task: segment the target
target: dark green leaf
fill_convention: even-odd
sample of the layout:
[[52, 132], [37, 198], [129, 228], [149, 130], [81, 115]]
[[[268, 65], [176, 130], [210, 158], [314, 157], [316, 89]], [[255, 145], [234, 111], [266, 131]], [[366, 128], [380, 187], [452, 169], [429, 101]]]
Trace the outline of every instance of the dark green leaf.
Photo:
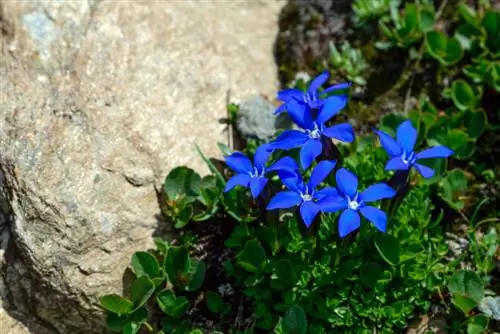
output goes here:
[[280, 289], [284, 289], [294, 282], [296, 278], [296, 273], [294, 267], [290, 261], [285, 259], [280, 259], [276, 264], [274, 269], [275, 269], [274, 275], [272, 276], [271, 285], [273, 288]]
[[166, 256], [164, 268], [168, 278], [171, 283], [175, 286], [179, 285], [179, 284], [183, 286], [188, 283], [188, 277], [190, 272], [191, 266], [191, 261], [188, 252], [184, 247], [171, 246]]
[[135, 280], [132, 284], [131, 289], [131, 293], [130, 298], [134, 305], [135, 310], [145, 305], [154, 292], [155, 286], [153, 282], [150, 278], [146, 276], [142, 276]]
[[467, 314], [477, 306], [477, 304], [472, 298], [459, 294], [454, 294], [452, 298], [453, 304], [459, 308], [465, 314]]
[[122, 333], [125, 334], [134, 334], [138, 333], [139, 330], [141, 326], [142, 325], [137, 323], [130, 321], [124, 325]]
[[199, 289], [202, 285], [205, 277], [205, 272], [206, 268], [204, 262], [196, 260], [192, 260], [191, 267], [191, 275], [190, 273], [191, 278], [189, 283], [186, 287], [187, 292], [188, 291], [195, 291]]
[[205, 295], [205, 301], [208, 308], [211, 312], [216, 313], [221, 312], [224, 305], [223, 301], [219, 294], [215, 292], [211, 291], [207, 291]]
[[159, 264], [155, 256], [148, 252], [139, 251], [133, 254], [131, 262], [132, 264], [132, 268], [134, 272], [137, 277], [146, 276], [153, 278], [157, 277], [160, 273], [160, 269]]
[[154, 242], [159, 252], [162, 256], [166, 256], [167, 253], [169, 248], [170, 248], [170, 243], [167, 241], [160, 238], [153, 238]]
[[283, 319], [282, 326], [284, 333], [289, 334], [307, 334], [307, 320], [306, 315], [302, 307], [298, 306], [291, 306], [285, 314]]
[[396, 265], [399, 261], [399, 251], [400, 253], [399, 245], [399, 241], [394, 236], [387, 234], [382, 234], [384, 235], [379, 235], [375, 243], [375, 247], [384, 260], [391, 265]]
[[115, 313], [108, 312], [106, 318], [106, 327], [115, 332], [120, 332], [124, 326], [127, 322], [127, 318], [119, 315]]
[[264, 249], [261, 244], [257, 240], [253, 239], [248, 241], [242, 251], [237, 254], [237, 260], [238, 264], [248, 271], [255, 273], [260, 272], [264, 269], [266, 258], [266, 254]]
[[175, 296], [173, 292], [167, 289], [165, 289], [159, 293], [156, 297], [157, 299], [158, 305], [163, 312], [168, 315], [174, 318], [179, 318], [183, 316], [189, 308], [190, 304], [187, 298], [183, 296], [179, 297]]
[[200, 193], [200, 185], [201, 179], [200, 175], [193, 170], [189, 168], [185, 167], [177, 167], [170, 171], [164, 182], [164, 191], [167, 195], [170, 200], [174, 200], [180, 196], [184, 195], [188, 197], [197, 197]]
[[99, 298], [102, 307], [111, 312], [121, 315], [127, 314], [132, 311], [133, 305], [132, 301], [131, 301], [116, 294], [109, 294], [111, 295], [106, 295]]
[[376, 283], [382, 272], [381, 268], [378, 264], [373, 262], [369, 262], [362, 268], [360, 276], [360, 279], [362, 283], [371, 288], [371, 287], [375, 286]]
[[455, 80], [452, 85], [452, 99], [458, 109], [465, 110], [474, 108], [478, 100], [477, 93], [475, 93], [471, 86], [467, 82], [463, 80]]
[[433, 57], [439, 61], [442, 65], [447, 66], [454, 64], [460, 60], [463, 55], [463, 51], [460, 42], [455, 38], [448, 38], [444, 33], [435, 31], [429, 31], [426, 35], [426, 44], [427, 52]]
[[486, 329], [487, 329], [489, 320], [488, 317], [482, 314], [480, 314], [473, 317], [468, 320], [467, 329], [467, 334], [480, 334], [485, 333]]
[[486, 113], [483, 110], [473, 111], [468, 110], [465, 114], [464, 120], [464, 124], [467, 129], [468, 135], [472, 138], [476, 138], [480, 137], [487, 127], [488, 122]]
[[486, 42], [486, 47], [492, 52], [495, 57], [500, 55], [500, 11], [490, 10], [484, 15], [482, 22], [482, 24], [486, 30], [487, 35]]
[[174, 227], [178, 229], [182, 228], [188, 224], [191, 220], [193, 217], [193, 208], [191, 205], [187, 205], [180, 213], [175, 219], [176, 219], [176, 223], [175, 223]]
[[449, 289], [452, 294], [458, 294], [466, 296], [472, 299], [476, 304], [480, 303], [484, 296], [484, 283], [479, 276], [479, 275], [472, 271], [460, 270], [454, 274], [448, 286]]
[[435, 13], [429, 9], [424, 8], [420, 10], [420, 19], [419, 23], [420, 31], [424, 33], [425, 33], [432, 30], [434, 26], [435, 18]]

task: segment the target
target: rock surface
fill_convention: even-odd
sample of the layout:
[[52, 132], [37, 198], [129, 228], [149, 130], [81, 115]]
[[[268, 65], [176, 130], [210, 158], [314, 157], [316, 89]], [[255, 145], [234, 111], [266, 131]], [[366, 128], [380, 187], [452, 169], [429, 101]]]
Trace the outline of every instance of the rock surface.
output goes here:
[[[225, 117], [226, 95], [230, 89], [232, 102], [257, 93], [274, 95], [276, 87], [276, 70], [271, 49], [277, 32], [277, 16], [284, 3], [280, 1], [166, 1], [161, 3], [138, 1], [9, 1], [0, 2], [0, 296], [9, 315], [22, 320], [33, 334], [103, 333], [102, 315], [96, 305], [96, 296], [107, 293], [120, 292], [122, 275], [133, 251], [152, 245], [151, 236], [157, 227], [158, 205], [155, 190], [171, 167], [183, 164], [205, 173], [205, 167], [195, 153], [192, 143], [197, 142], [208, 155], [218, 155], [216, 142], [226, 142], [226, 134], [217, 119]], [[23, 334], [22, 326], [3, 328], [11, 322], [0, 310], [1, 333]]]

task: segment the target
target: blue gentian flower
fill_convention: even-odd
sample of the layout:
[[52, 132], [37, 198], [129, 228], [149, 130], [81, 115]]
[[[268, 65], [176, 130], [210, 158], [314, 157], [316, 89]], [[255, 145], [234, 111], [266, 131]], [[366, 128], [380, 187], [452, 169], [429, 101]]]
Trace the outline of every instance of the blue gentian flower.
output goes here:
[[295, 206], [299, 206], [300, 214], [304, 222], [307, 227], [311, 226], [314, 219], [322, 210], [323, 201], [327, 198], [336, 195], [336, 189], [332, 187], [326, 187], [320, 190], [315, 189], [331, 172], [335, 166], [336, 162], [326, 160], [320, 162], [312, 171], [308, 184], [304, 183], [300, 173], [296, 173], [292, 177], [290, 173], [280, 175], [282, 181], [289, 190], [277, 193], [271, 200], [267, 207], [268, 210], [281, 209], [287, 209]]
[[268, 181], [266, 174], [269, 172], [286, 170], [290, 169], [290, 173], [294, 173], [299, 168], [291, 157], [285, 157], [277, 161], [271, 166], [266, 168], [266, 163], [273, 150], [266, 143], [257, 148], [253, 158], [253, 164], [247, 156], [240, 152], [235, 152], [230, 155], [225, 157], [225, 161], [229, 168], [236, 172], [237, 174], [230, 178], [227, 183], [224, 192], [230, 191], [236, 186], [249, 187], [253, 198], [257, 198], [265, 187]]
[[370, 186], [360, 193], [357, 190], [358, 184], [358, 180], [356, 176], [345, 168], [341, 168], [336, 172], [337, 194], [331, 195], [323, 201], [322, 206], [323, 212], [335, 212], [343, 210], [339, 220], [339, 234], [342, 238], [360, 227], [360, 218], [359, 213], [372, 223], [380, 232], [386, 232], [387, 218], [386, 213], [375, 207], [366, 205], [366, 203], [393, 197], [397, 192], [385, 183], [381, 183]]
[[326, 127], [325, 123], [338, 113], [347, 103], [347, 96], [333, 96], [328, 98], [313, 122], [311, 112], [306, 109], [305, 113], [296, 100], [289, 103], [288, 112], [293, 121], [303, 129], [299, 130], [286, 130], [276, 138], [274, 142], [270, 143], [273, 148], [286, 150], [296, 148], [302, 146], [300, 153], [300, 159], [301, 165], [304, 170], [308, 169], [312, 163], [323, 151], [323, 140], [327, 139], [334, 138], [343, 142], [352, 142], [355, 137], [353, 127], [348, 123], [344, 123]]
[[343, 89], [350, 87], [351, 83], [340, 83], [325, 89], [321, 92], [318, 91], [323, 84], [328, 80], [329, 76], [328, 71], [324, 71], [312, 80], [306, 92], [295, 88], [281, 90], [278, 94], [277, 99], [284, 102], [275, 112], [276, 115], [288, 109], [288, 103], [292, 101], [297, 101], [306, 106], [312, 109], [320, 108], [324, 103], [323, 96], [333, 91]]
[[390, 159], [387, 163], [385, 167], [386, 170], [409, 170], [413, 165], [424, 178], [430, 178], [435, 174], [434, 170], [417, 162], [419, 159], [438, 158], [446, 158], [454, 153], [452, 150], [445, 146], [437, 146], [426, 149], [418, 153], [414, 152], [414, 148], [417, 138], [417, 131], [412, 125], [410, 119], [400, 124], [397, 129], [396, 136], [396, 140], [386, 133], [379, 130], [374, 130], [379, 137], [382, 146], [389, 155]]

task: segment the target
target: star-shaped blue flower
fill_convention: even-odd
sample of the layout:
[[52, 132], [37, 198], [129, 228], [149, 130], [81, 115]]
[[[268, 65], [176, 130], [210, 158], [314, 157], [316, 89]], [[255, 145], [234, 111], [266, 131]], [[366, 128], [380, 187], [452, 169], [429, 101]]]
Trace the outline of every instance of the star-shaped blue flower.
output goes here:
[[268, 172], [281, 171], [290, 169], [291, 173], [299, 169], [294, 160], [290, 157], [285, 157], [279, 160], [269, 167], [266, 167], [266, 163], [273, 150], [265, 143], [257, 148], [253, 158], [253, 164], [247, 156], [240, 152], [235, 152], [230, 155], [225, 157], [225, 161], [229, 168], [236, 172], [237, 174], [230, 178], [227, 183], [224, 192], [230, 191], [236, 186], [249, 187], [253, 198], [257, 198], [265, 187], [268, 181], [266, 176]]
[[277, 99], [284, 102], [275, 112], [276, 115], [288, 109], [288, 103], [292, 101], [297, 101], [302, 104], [302, 105], [312, 109], [320, 108], [324, 103], [324, 96], [333, 91], [347, 88], [352, 85], [349, 83], [341, 83], [327, 88], [321, 92], [319, 92], [320, 87], [328, 80], [329, 76], [328, 71], [324, 71], [312, 80], [306, 92], [296, 88], [280, 90], [278, 93]]
[[388, 198], [392, 198], [397, 192], [385, 183], [381, 183], [370, 186], [360, 193], [358, 191], [358, 180], [356, 176], [345, 168], [341, 168], [336, 172], [337, 193], [323, 200], [322, 207], [323, 212], [335, 212], [343, 210], [342, 214], [340, 215], [338, 228], [340, 237], [344, 237], [360, 227], [360, 218], [359, 213], [372, 223], [380, 232], [386, 232], [387, 218], [386, 213], [375, 207], [366, 205], [366, 203]]
[[411, 121], [407, 120], [400, 124], [397, 129], [396, 136], [396, 140], [386, 133], [379, 130], [374, 130], [379, 137], [382, 146], [389, 155], [390, 159], [387, 163], [385, 167], [386, 170], [408, 170], [412, 167], [415, 167], [420, 174], [425, 178], [430, 178], [435, 174], [434, 170], [417, 162], [419, 159], [438, 158], [446, 158], [454, 153], [452, 150], [445, 146], [437, 146], [426, 149], [418, 153], [414, 152], [414, 148], [417, 138], [417, 131], [412, 125]]
[[333, 96], [328, 98], [313, 122], [310, 110], [303, 111], [298, 101], [293, 101], [289, 102], [288, 112], [291, 118], [302, 130], [286, 130], [275, 139], [270, 145], [275, 149], [282, 149], [286, 150], [296, 148], [302, 146], [300, 153], [300, 159], [301, 165], [304, 170], [308, 169], [314, 160], [320, 155], [323, 150], [323, 140], [333, 138], [343, 142], [352, 142], [355, 137], [353, 127], [348, 123], [344, 123], [326, 127], [325, 123], [338, 113], [347, 103], [347, 96]]
[[308, 183], [304, 183], [299, 172], [293, 175], [287, 172], [280, 175], [282, 181], [289, 190], [277, 193], [271, 200], [267, 207], [268, 210], [281, 209], [287, 209], [295, 206], [299, 206], [300, 214], [306, 226], [310, 227], [318, 213], [322, 212], [323, 201], [327, 198], [336, 194], [336, 189], [332, 187], [326, 187], [320, 190], [316, 190], [317, 186], [329, 175], [335, 166], [336, 162], [326, 160], [320, 162], [312, 171], [311, 176]]

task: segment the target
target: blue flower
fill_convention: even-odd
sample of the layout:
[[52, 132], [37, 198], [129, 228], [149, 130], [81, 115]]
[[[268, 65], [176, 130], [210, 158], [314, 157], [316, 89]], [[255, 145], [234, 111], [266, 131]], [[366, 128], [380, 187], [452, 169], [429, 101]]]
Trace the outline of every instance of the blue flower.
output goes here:
[[370, 186], [360, 193], [357, 190], [358, 184], [358, 180], [356, 176], [345, 168], [341, 168], [336, 172], [337, 194], [329, 197], [324, 200], [322, 206], [323, 212], [335, 212], [343, 210], [339, 220], [339, 231], [340, 237], [344, 237], [360, 227], [360, 217], [358, 212], [373, 224], [380, 232], [386, 232], [387, 218], [386, 213], [375, 207], [366, 205], [366, 203], [388, 198], [392, 198], [396, 194], [395, 190], [384, 183], [381, 183]]
[[282, 181], [289, 190], [277, 193], [271, 200], [267, 207], [268, 210], [281, 209], [287, 209], [295, 206], [299, 206], [300, 214], [306, 226], [309, 227], [318, 213], [322, 212], [323, 200], [336, 194], [336, 189], [332, 187], [326, 187], [320, 190], [315, 189], [331, 172], [335, 166], [336, 162], [324, 160], [320, 162], [312, 171], [311, 176], [307, 185], [303, 181], [301, 176], [298, 172], [292, 176], [290, 173], [280, 175]]
[[314, 160], [320, 155], [323, 150], [323, 140], [334, 138], [343, 142], [352, 142], [355, 137], [353, 128], [349, 123], [345, 123], [334, 125], [330, 127], [325, 127], [325, 123], [338, 113], [347, 103], [347, 96], [332, 96], [326, 100], [314, 121], [312, 119], [311, 112], [307, 110], [304, 112], [297, 101], [290, 101], [288, 111], [293, 121], [303, 129], [299, 130], [286, 130], [276, 138], [274, 142], [270, 143], [273, 148], [286, 150], [302, 146], [300, 153], [300, 159], [301, 165], [304, 170], [308, 169]]
[[391, 136], [384, 132], [379, 130], [374, 130], [379, 137], [382, 146], [390, 156], [390, 158], [385, 167], [386, 170], [409, 170], [413, 165], [424, 178], [430, 178], [435, 174], [434, 170], [417, 162], [417, 161], [421, 159], [436, 158], [440, 157], [445, 159], [454, 153], [452, 150], [445, 146], [437, 146], [426, 149], [418, 153], [414, 152], [414, 148], [417, 138], [417, 130], [412, 126], [411, 121], [407, 120], [398, 126], [395, 141]]
[[258, 147], [253, 158], [253, 164], [247, 156], [240, 152], [235, 152], [230, 155], [225, 157], [225, 161], [229, 168], [236, 172], [237, 174], [230, 178], [227, 183], [224, 192], [230, 191], [236, 186], [249, 187], [253, 198], [257, 198], [265, 187], [268, 181], [265, 175], [269, 172], [278, 171], [285, 171], [290, 169], [290, 173], [292, 173], [299, 168], [291, 157], [285, 157], [277, 161], [270, 167], [266, 168], [266, 163], [273, 150], [266, 144]]
[[321, 86], [328, 80], [329, 75], [328, 71], [324, 71], [313, 79], [306, 92], [295, 88], [281, 90], [278, 94], [277, 99], [284, 102], [275, 112], [276, 115], [288, 109], [288, 103], [292, 101], [297, 101], [306, 106], [312, 109], [319, 108], [324, 104], [323, 96], [333, 91], [343, 89], [350, 87], [351, 83], [341, 83], [327, 88], [321, 92], [318, 91]]

